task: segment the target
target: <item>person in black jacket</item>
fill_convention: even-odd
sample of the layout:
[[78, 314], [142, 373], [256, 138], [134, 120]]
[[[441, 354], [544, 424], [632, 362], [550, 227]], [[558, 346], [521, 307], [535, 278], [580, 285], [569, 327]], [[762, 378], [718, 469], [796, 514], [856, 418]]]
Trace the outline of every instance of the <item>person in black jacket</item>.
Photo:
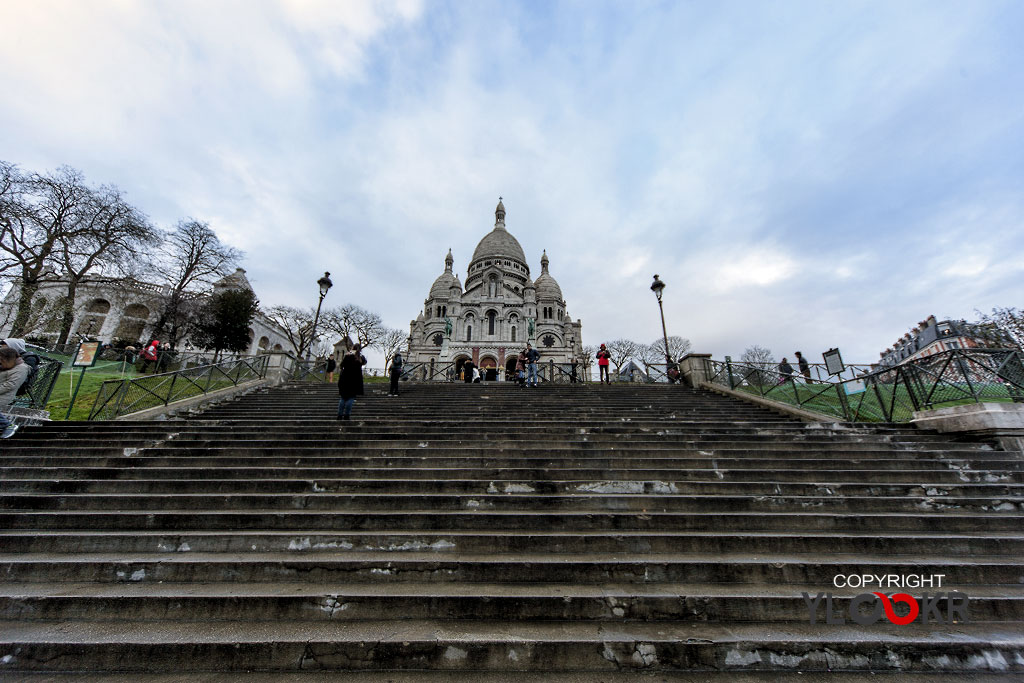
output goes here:
[[401, 353], [396, 351], [394, 358], [392, 360], [389, 370], [390, 381], [389, 396], [398, 396], [398, 386], [404, 363]]
[[527, 368], [527, 385], [536, 388], [538, 381], [538, 373], [537, 363], [540, 357], [540, 353], [527, 342], [526, 352]]
[[356, 397], [364, 394], [362, 368], [368, 360], [361, 354], [361, 344], [356, 344], [352, 350], [346, 353], [341, 362], [340, 373], [338, 384], [340, 400], [339, 399], [337, 420], [349, 420]]

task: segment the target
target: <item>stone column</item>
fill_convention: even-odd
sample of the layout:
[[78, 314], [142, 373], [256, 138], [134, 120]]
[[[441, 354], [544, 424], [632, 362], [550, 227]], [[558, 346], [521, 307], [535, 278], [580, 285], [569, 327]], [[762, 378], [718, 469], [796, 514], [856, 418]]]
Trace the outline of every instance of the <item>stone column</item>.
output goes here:
[[710, 374], [710, 366], [707, 361], [711, 358], [711, 354], [689, 353], [679, 360], [679, 369], [681, 376], [690, 386], [695, 388], [699, 387], [701, 383], [708, 381]]

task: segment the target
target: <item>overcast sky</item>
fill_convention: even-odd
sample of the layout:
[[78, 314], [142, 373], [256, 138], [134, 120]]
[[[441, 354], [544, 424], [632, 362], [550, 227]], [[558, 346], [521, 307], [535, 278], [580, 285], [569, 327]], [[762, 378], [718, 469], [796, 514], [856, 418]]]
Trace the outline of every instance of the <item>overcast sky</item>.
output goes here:
[[244, 265], [262, 304], [314, 305], [319, 277], [329, 270], [336, 285], [324, 305], [352, 302], [379, 312], [388, 324], [408, 330], [451, 246], [461, 280], [475, 245], [492, 227], [498, 195], [504, 196], [508, 230], [520, 240], [536, 277], [543, 248], [587, 345], [623, 336], [650, 342], [660, 337], [657, 303], [648, 288], [655, 271], [664, 279], [668, 332], [690, 338], [696, 351], [737, 356], [750, 344], [767, 345], [779, 359], [799, 348], [813, 360], [835, 345], [848, 362], [868, 362], [926, 316], [972, 318], [976, 309], [1024, 305], [1024, 4], [1018, 1], [832, 2], [497, 2], [177, 0], [0, 0], [0, 158], [37, 172], [68, 163], [94, 183], [114, 183], [161, 227], [190, 216], [209, 222], [223, 240], [246, 251]]

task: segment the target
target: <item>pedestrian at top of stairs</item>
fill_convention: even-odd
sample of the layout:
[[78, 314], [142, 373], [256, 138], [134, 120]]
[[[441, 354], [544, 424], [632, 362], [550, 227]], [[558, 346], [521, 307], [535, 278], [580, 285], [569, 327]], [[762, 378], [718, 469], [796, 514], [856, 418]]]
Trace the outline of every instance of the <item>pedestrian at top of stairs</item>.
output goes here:
[[326, 378], [327, 382], [332, 383], [334, 382], [334, 374], [337, 368], [337, 364], [333, 354], [328, 357], [326, 364]]
[[811, 372], [808, 361], [805, 358], [800, 351], [796, 351], [795, 354], [800, 372], [804, 377], [807, 383], [812, 383]]
[[[0, 410], [5, 409], [12, 404], [16, 397], [18, 390], [29, 376], [31, 367], [23, 361], [17, 350], [9, 346], [0, 348]], [[8, 438], [16, 432], [18, 427], [10, 422], [5, 415], [0, 414], [0, 438]]]
[[391, 396], [398, 396], [398, 386], [404, 363], [400, 351], [396, 351], [394, 358], [392, 360], [389, 370], [390, 385], [388, 395]]
[[337, 420], [349, 420], [356, 397], [364, 394], [362, 368], [367, 362], [366, 358], [361, 353], [361, 345], [357, 344], [345, 354], [341, 362], [338, 385], [340, 398], [339, 402]]

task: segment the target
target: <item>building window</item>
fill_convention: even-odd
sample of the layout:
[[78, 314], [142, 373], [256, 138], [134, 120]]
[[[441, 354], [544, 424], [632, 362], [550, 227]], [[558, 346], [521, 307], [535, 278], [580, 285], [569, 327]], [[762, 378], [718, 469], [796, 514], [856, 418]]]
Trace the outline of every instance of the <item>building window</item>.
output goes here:
[[511, 341], [516, 343], [517, 339], [517, 330], [515, 326], [511, 327]]
[[493, 310], [487, 313], [488, 321], [488, 335], [495, 335], [495, 326], [496, 314]]
[[467, 342], [472, 341], [472, 327], [471, 325], [467, 325], [466, 332], [466, 340]]

